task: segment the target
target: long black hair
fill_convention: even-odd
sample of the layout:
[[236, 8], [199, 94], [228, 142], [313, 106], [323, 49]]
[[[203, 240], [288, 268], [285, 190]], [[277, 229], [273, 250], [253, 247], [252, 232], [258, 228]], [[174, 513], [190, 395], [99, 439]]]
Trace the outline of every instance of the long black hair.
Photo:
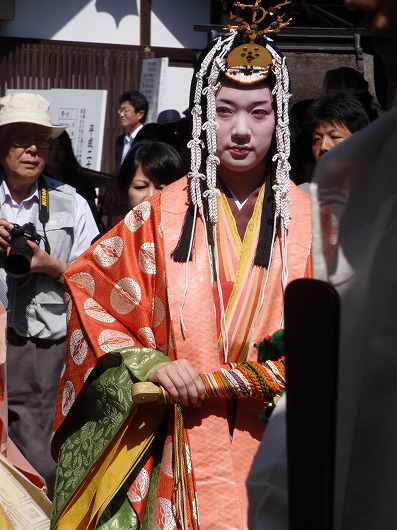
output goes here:
[[[274, 132], [271, 146], [267, 155], [267, 166], [265, 175], [266, 183], [260, 225], [260, 235], [254, 260], [254, 264], [258, 266], [267, 268], [271, 255], [272, 233], [273, 235], [275, 212], [273, 191], [274, 171], [274, 165], [272, 161], [273, 156], [276, 152], [276, 137]], [[189, 254], [190, 239], [192, 232], [195, 232], [194, 219], [194, 205], [190, 202], [185, 217], [184, 222], [178, 243], [171, 255], [174, 261], [183, 263], [192, 258]], [[195, 66], [195, 73], [193, 77], [190, 92], [190, 103], [189, 107], [191, 112], [195, 103], [196, 87], [198, 80], [197, 73], [200, 69], [210, 50], [214, 48], [214, 42], [203, 50]], [[206, 174], [205, 166], [208, 153], [205, 138], [205, 132], [201, 130], [201, 140], [203, 144], [200, 172]], [[249, 38], [241, 33], [237, 33], [234, 39], [232, 49], [249, 42]], [[273, 90], [277, 78], [271, 69], [266, 81]], [[207, 116], [207, 105], [206, 98], [201, 97], [201, 112], [203, 116]], [[265, 36], [257, 37], [256, 43], [262, 46], [266, 47], [269, 43]], [[207, 71], [209, 74], [213, 61], [217, 58], [217, 53], [207, 65]], [[203, 77], [203, 91], [208, 85], [208, 76]], [[275, 97], [273, 103], [275, 115], [277, 118], [277, 102]], [[282, 58], [281, 54], [272, 42], [271, 46], [275, 51]], [[206, 183], [201, 181], [202, 193], [206, 190]]]
[[176, 149], [170, 145], [164, 142], [145, 140], [135, 141], [122, 164], [117, 177], [117, 183], [119, 188], [123, 195], [127, 195], [129, 187], [138, 167], [140, 167], [145, 175], [149, 178], [160, 183], [167, 185], [181, 178], [185, 173], [185, 169], [181, 157]]

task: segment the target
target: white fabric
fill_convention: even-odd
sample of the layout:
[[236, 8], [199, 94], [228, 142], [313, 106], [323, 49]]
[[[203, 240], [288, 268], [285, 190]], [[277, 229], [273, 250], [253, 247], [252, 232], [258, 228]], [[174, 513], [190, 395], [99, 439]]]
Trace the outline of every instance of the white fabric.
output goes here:
[[284, 393], [273, 413], [266, 428], [266, 433], [260, 445], [247, 479], [247, 486], [249, 502], [248, 519], [249, 530], [288, 530], [287, 489], [287, 464], [285, 439], [286, 427], [286, 397]]
[[143, 127], [143, 125], [141, 125], [135, 129], [131, 134], [132, 135], [126, 134], [125, 133], [124, 139], [124, 143], [122, 155], [121, 160], [121, 162], [123, 162], [130, 149], [135, 138], [138, 133]]
[[49, 530], [52, 505], [50, 501], [44, 492], [32, 483], [9, 462], [4, 456], [0, 454], [0, 481], [1, 485], [0, 492], [0, 508], [1, 519], [0, 523], [7, 524], [7, 530], [27, 530]]
[[[313, 265], [315, 277], [329, 282], [337, 289], [341, 302], [340, 358], [339, 363], [334, 530], [396, 530], [397, 504], [395, 500], [397, 485], [397, 277], [397, 107], [348, 139], [319, 160], [311, 187], [313, 206]], [[250, 507], [250, 513], [257, 511], [256, 520], [265, 517], [266, 526], [251, 525], [250, 530], [288, 528], [283, 526], [288, 509], [286, 491], [286, 432], [272, 435], [272, 418], [261, 443], [265, 456], [255, 460], [250, 476], [256, 477], [254, 491], [251, 478], [248, 482], [248, 494], [254, 505]], [[285, 423], [279, 418], [286, 413], [281, 409], [277, 417], [278, 428], [285, 429]], [[284, 474], [284, 490], [281, 486], [280, 476]]]
[[225, 186], [226, 186], [232, 196], [238, 210], [240, 211], [246, 203], [248, 199], [248, 197], [242, 202], [239, 201], [237, 197], [231, 189], [224, 183], [222, 184]]
[[[336, 470], [334, 528], [340, 530], [391, 530], [396, 528], [397, 506], [395, 499], [397, 484], [397, 380], [397, 272], [397, 107], [343, 143], [321, 159], [315, 174], [315, 183], [312, 187], [314, 235], [313, 245], [315, 276], [333, 284], [341, 298], [341, 328], [338, 391]], [[330, 252], [323, 252], [327, 238], [321, 238], [321, 223], [319, 214], [324, 205], [330, 207], [334, 213], [332, 238], [336, 244], [333, 256], [331, 240]]]
[[[75, 235], [74, 241], [68, 262], [68, 266], [76, 259], [90, 246], [91, 242], [98, 234], [98, 229], [89, 206], [85, 199], [76, 193], [75, 196], [75, 210], [76, 214]], [[7, 184], [3, 180], [0, 184], [0, 205], [1, 217], [12, 223], [16, 223], [22, 225], [31, 220], [31, 212], [33, 205], [39, 202], [37, 181], [32, 189], [31, 195], [19, 204], [12, 200]]]

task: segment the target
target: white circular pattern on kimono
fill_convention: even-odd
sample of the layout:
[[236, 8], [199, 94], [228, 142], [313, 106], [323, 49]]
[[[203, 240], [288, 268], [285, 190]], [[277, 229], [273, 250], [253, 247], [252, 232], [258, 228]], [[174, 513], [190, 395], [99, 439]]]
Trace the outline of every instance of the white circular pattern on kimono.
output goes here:
[[142, 272], [153, 275], [156, 274], [155, 250], [155, 243], [145, 243], [140, 247], [139, 254], [139, 266]]
[[188, 470], [189, 475], [192, 471], [192, 464], [190, 450], [188, 445], [186, 443], [185, 445], [186, 458], [187, 462]]
[[84, 376], [84, 381], [85, 383], [90, 374], [93, 369], [93, 367], [92, 367], [88, 369]]
[[177, 526], [173, 506], [171, 501], [167, 499], [159, 497], [155, 499], [153, 510], [158, 516], [162, 520], [156, 521], [154, 526], [155, 530], [176, 530]]
[[62, 379], [66, 369], [66, 362], [64, 362], [62, 368], [60, 376], [60, 379]]
[[148, 201], [144, 201], [138, 205], [129, 212], [124, 219], [124, 223], [131, 232], [136, 232], [144, 223], [150, 216], [151, 210], [151, 206]]
[[167, 443], [164, 448], [162, 456], [161, 465], [161, 471], [167, 476], [171, 478], [173, 477], [173, 452], [172, 443]]
[[141, 299], [141, 289], [138, 283], [131, 278], [125, 278], [118, 281], [118, 282], [113, 288], [110, 295], [110, 301], [112, 306], [115, 311], [121, 314], [126, 314], [132, 311]]
[[138, 334], [140, 339], [141, 338], [143, 343], [147, 341], [152, 348], [156, 348], [156, 344], [154, 336], [152, 330], [148, 327], [144, 327], [139, 329]]
[[95, 283], [94, 278], [88, 273], [82, 272], [74, 274], [70, 277], [70, 281], [79, 285], [80, 288], [86, 292], [89, 296], [93, 296], [95, 289]]
[[65, 417], [66, 416], [70, 410], [75, 400], [75, 390], [73, 384], [69, 381], [67, 381], [63, 390], [62, 397], [62, 413]]
[[76, 329], [71, 335], [69, 344], [71, 356], [76, 365], [81, 365], [86, 357], [88, 349], [88, 346], [84, 338], [82, 331], [80, 329]]
[[149, 490], [150, 484], [150, 477], [147, 471], [143, 467], [128, 492], [128, 497], [131, 502], [139, 502], [146, 498]]
[[[172, 443], [168, 443], [164, 448], [162, 457], [161, 466], [161, 471], [167, 476], [171, 478], [173, 477], [173, 448]], [[189, 475], [192, 471], [192, 464], [191, 459], [190, 450], [187, 444], [183, 444], [185, 445], [186, 456], [188, 468]]]
[[101, 322], [110, 323], [114, 322], [115, 318], [111, 315], [99, 304], [92, 298], [87, 298], [85, 302], [83, 307], [87, 315], [96, 320]]
[[118, 260], [123, 250], [123, 242], [122, 238], [118, 236], [114, 236], [103, 240], [99, 243], [93, 252], [93, 257], [95, 261], [99, 266], [104, 267], [109, 267], [115, 264]]
[[128, 335], [124, 333], [114, 330], [108, 329], [101, 332], [98, 338], [98, 343], [101, 350], [107, 353], [113, 350], [125, 347], [129, 347], [134, 346], [134, 342], [132, 338]]
[[196, 494], [192, 503], [192, 512], [194, 517], [198, 522], [199, 520], [198, 505], [197, 498], [197, 494]]
[[72, 300], [70, 296], [66, 291], [64, 294], [65, 303], [66, 307], [66, 320], [67, 324], [69, 324], [71, 316], [72, 308]]
[[164, 319], [165, 317], [165, 308], [163, 303], [161, 299], [157, 296], [155, 296], [153, 302], [153, 327], [158, 327]]

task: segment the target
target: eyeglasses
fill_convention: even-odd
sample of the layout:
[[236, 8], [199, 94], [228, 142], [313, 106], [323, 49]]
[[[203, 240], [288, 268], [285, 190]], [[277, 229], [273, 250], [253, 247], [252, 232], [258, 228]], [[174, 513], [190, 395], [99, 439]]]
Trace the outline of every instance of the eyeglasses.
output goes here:
[[45, 134], [41, 134], [33, 136], [26, 134], [12, 134], [14, 135], [9, 135], [12, 140], [14, 146], [19, 147], [25, 147], [33, 144], [37, 146], [35, 147], [42, 148], [48, 148], [51, 143], [51, 137]]
[[133, 109], [127, 109], [119, 108], [117, 111], [118, 114], [120, 115], [124, 114], [126, 116], [131, 113], [136, 111]]

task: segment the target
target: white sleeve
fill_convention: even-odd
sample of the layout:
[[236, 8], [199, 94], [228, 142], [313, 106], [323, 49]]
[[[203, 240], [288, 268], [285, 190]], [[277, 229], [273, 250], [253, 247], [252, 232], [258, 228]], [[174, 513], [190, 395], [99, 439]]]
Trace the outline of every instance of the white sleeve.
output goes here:
[[284, 530], [289, 528], [288, 511], [287, 451], [286, 430], [286, 397], [285, 392], [272, 415], [267, 426], [246, 482], [249, 502], [248, 515], [248, 524], [249, 530]]

